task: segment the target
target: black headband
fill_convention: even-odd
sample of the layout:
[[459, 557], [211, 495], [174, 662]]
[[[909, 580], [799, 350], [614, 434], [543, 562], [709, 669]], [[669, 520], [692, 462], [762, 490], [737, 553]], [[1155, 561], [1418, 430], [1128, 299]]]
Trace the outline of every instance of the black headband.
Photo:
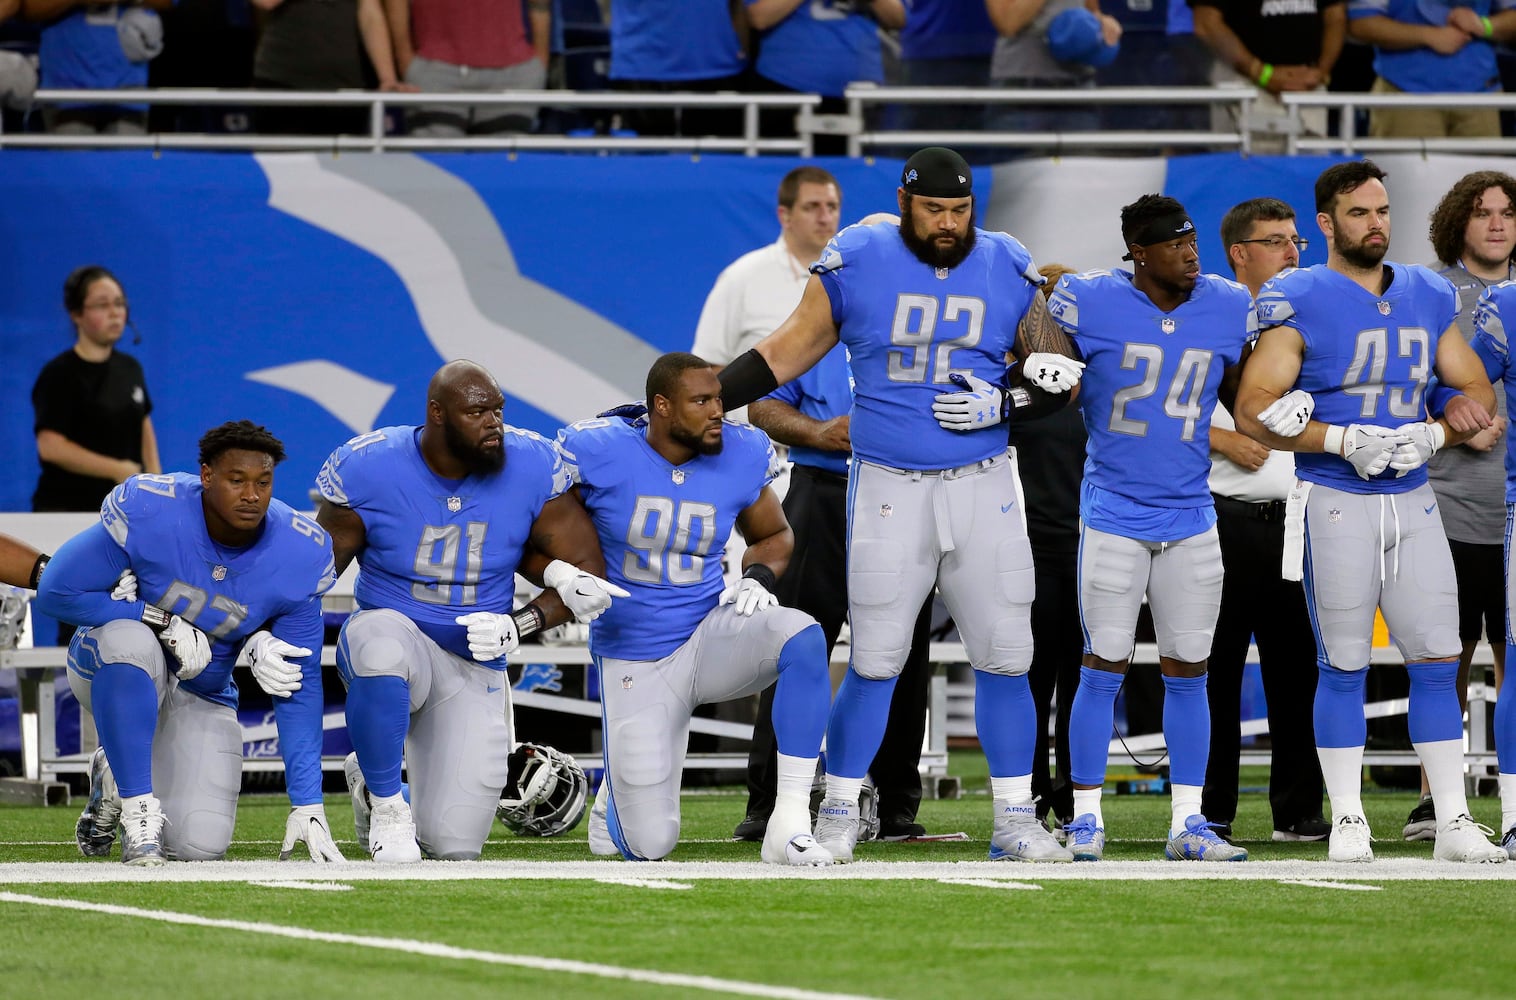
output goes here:
[[907, 161], [902, 172], [901, 187], [912, 196], [943, 198], [968, 197], [972, 195], [972, 174], [968, 165], [958, 153], [945, 147], [928, 147], [913, 154]]
[[[1139, 230], [1126, 240], [1129, 245], [1145, 246], [1172, 241], [1184, 235], [1195, 232], [1193, 224], [1186, 211], [1180, 210], [1151, 220]], [[1132, 255], [1128, 253], [1121, 258], [1124, 260], [1133, 260]]]

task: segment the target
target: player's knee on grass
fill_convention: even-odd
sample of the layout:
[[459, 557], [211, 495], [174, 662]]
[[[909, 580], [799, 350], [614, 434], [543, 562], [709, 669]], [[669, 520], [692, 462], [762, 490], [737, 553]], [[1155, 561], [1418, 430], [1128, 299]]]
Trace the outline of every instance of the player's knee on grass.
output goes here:
[[170, 858], [181, 861], [213, 861], [223, 859], [231, 843], [234, 827], [234, 816], [229, 816], [219, 810], [201, 809], [180, 817], [169, 816], [164, 829], [164, 847]]
[[671, 853], [677, 843], [679, 831], [678, 775], [674, 773], [671, 730], [675, 728], [668, 705], [654, 703], [643, 706], [630, 716], [612, 721], [608, 746], [610, 771], [614, 774], [615, 804], [623, 848], [639, 859], [659, 860]]
[[389, 609], [374, 609], [355, 614], [345, 625], [343, 635], [350, 669], [354, 675], [366, 677], [392, 676], [410, 680], [411, 664], [403, 636], [408, 623], [402, 615]]

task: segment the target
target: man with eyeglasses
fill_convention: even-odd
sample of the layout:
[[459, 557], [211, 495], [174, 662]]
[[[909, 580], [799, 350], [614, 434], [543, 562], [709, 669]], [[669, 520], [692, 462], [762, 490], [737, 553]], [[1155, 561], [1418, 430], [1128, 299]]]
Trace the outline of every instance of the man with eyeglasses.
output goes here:
[[[1269, 785], [1274, 841], [1320, 841], [1331, 831], [1322, 815], [1323, 782], [1315, 747], [1311, 710], [1316, 690], [1316, 650], [1301, 583], [1282, 579], [1285, 501], [1294, 482], [1294, 456], [1269, 448], [1237, 432], [1230, 410], [1219, 404], [1212, 417], [1210, 489], [1213, 495], [1225, 577], [1211, 652], [1207, 693], [1211, 712], [1211, 743], [1201, 811], [1231, 840], [1237, 811], [1241, 730], [1241, 688], [1250, 641], [1256, 637], [1266, 703], [1272, 756]], [[1275, 198], [1255, 198], [1231, 207], [1221, 222], [1221, 236], [1234, 276], [1256, 296], [1263, 283], [1285, 269], [1296, 267], [1309, 242], [1297, 234], [1294, 209]]]

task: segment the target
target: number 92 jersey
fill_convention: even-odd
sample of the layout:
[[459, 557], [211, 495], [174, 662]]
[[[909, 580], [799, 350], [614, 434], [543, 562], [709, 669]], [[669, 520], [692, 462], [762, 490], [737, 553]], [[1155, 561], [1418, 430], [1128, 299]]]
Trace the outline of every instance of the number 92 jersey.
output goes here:
[[331, 541], [322, 527], [276, 498], [270, 501], [261, 535], [252, 545], [239, 549], [216, 545], [206, 531], [200, 478], [185, 473], [134, 476], [115, 488], [101, 505], [101, 525], [125, 554], [137, 578], [140, 599], [193, 623], [211, 639], [213, 661], [202, 673], [180, 685], [207, 700], [235, 708], [238, 696], [230, 675], [244, 638], [267, 626], [278, 638], [313, 651], [310, 658], [318, 657], [323, 638], [320, 599], [335, 583]]
[[419, 451], [419, 427], [392, 425], [354, 438], [333, 452], [317, 477], [318, 490], [328, 502], [354, 510], [363, 521], [367, 542], [358, 555], [360, 569], [354, 595], [361, 609], [388, 608], [402, 613], [444, 649], [468, 659], [467, 631], [454, 618], [475, 611], [508, 613], [513, 609], [516, 571], [533, 524], [545, 504], [568, 488], [567, 474], [552, 443], [531, 432], [506, 426], [503, 441], [505, 460], [502, 470], [449, 481], [432, 472]]
[[[1349, 278], [1322, 265], [1282, 272], [1260, 289], [1256, 305], [1260, 330], [1282, 325], [1294, 329], [1304, 341], [1303, 363], [1295, 385], [1315, 398], [1314, 419], [1331, 425], [1370, 424], [1391, 428], [1426, 419], [1424, 392], [1432, 371], [1441, 334], [1455, 321], [1459, 308], [1457, 293], [1448, 281], [1425, 267], [1384, 263], [1393, 280], [1382, 295], [1374, 295]], [[1333, 454], [1296, 453], [1296, 472], [1301, 479], [1353, 493], [1406, 492], [1426, 483], [1428, 476], [1425, 465], [1403, 475], [1390, 468], [1366, 483], [1348, 462]]]
[[721, 565], [726, 543], [739, 513], [756, 501], [763, 488], [780, 472], [772, 444], [763, 432], [746, 424], [723, 423], [723, 451], [713, 455], [698, 455], [679, 466], [672, 465], [647, 443], [645, 417], [632, 421], [617, 417], [582, 420], [559, 432], [559, 449], [593, 521], [604, 553], [607, 579], [630, 591], [590, 625], [590, 646], [594, 655], [641, 661], [659, 659], [681, 646], [716, 604], [724, 584]]
[[937, 269], [919, 260], [903, 241], [895, 224], [882, 223], [849, 227], [834, 237], [812, 269], [821, 279], [852, 368], [855, 395], [850, 430], [853, 455], [862, 460], [895, 468], [937, 470], [974, 463], [1007, 450], [1006, 428], [996, 425], [968, 432], [946, 430], [938, 424], [931, 409], [938, 393], [961, 391], [949, 378], [952, 373], [972, 374], [998, 386], [1006, 382], [1006, 354], [1013, 348], [1019, 323], [1043, 281], [1026, 249], [1008, 234], [975, 229], [975, 248], [953, 269]]

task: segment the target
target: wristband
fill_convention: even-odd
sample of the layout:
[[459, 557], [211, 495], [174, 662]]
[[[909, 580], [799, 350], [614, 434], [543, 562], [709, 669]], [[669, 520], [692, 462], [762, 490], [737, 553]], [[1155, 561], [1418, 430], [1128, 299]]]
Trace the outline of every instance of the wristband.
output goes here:
[[510, 615], [518, 628], [518, 638], [524, 638], [539, 631], [543, 628], [544, 618], [542, 611], [534, 604], [529, 604]]
[[1264, 63], [1257, 78], [1257, 85], [1261, 88], [1266, 88], [1271, 80], [1274, 72], [1274, 65], [1269, 63]]
[[1345, 427], [1338, 425], [1328, 425], [1323, 442], [1323, 453], [1333, 454], [1343, 458], [1343, 447], [1346, 431]]
[[165, 610], [149, 604], [145, 606], [140, 618], [141, 622], [146, 625], [156, 634], [161, 634], [168, 626], [173, 616]]
[[32, 568], [28, 588], [34, 591], [37, 590], [44, 569], [50, 560], [50, 556], [46, 554], [39, 554]]
[[1493, 36], [1493, 26], [1489, 17], [1481, 15], [1479, 19], [1484, 29], [1484, 37], [1489, 38]]
[[754, 580], [772, 593], [775, 587], [777, 577], [770, 567], [760, 563], [754, 563], [744, 569], [743, 578]]

